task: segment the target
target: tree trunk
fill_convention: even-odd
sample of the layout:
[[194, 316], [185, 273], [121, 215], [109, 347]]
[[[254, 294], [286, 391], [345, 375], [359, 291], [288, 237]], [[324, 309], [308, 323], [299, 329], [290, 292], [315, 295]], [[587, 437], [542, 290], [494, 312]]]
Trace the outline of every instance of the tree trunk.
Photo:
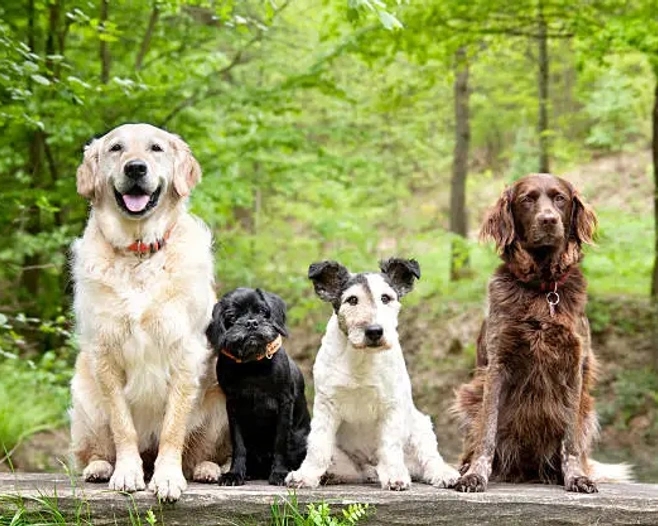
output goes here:
[[[109, 82], [111, 58], [107, 41], [101, 38], [100, 43], [100, 49], [101, 71], [100, 79], [103, 84], [107, 84]], [[100, 25], [103, 31], [105, 31], [106, 23], [108, 19], [109, 4], [109, 0], [101, 0]]]
[[654, 262], [650, 295], [652, 301], [653, 315], [653, 364], [654, 370], [658, 372], [658, 63], [654, 67], [655, 86], [654, 89], [654, 101], [652, 115], [652, 152], [654, 191]]
[[543, 5], [541, 0], [539, 4], [538, 21], [538, 83], [539, 105], [538, 127], [539, 147], [539, 171], [543, 173], [550, 173], [550, 163], [549, 158], [550, 152], [550, 148], [548, 114], [549, 92], [549, 64], [548, 47], [547, 26], [543, 11]]
[[459, 279], [467, 273], [469, 262], [468, 247], [465, 241], [468, 234], [466, 203], [466, 182], [468, 171], [468, 160], [470, 141], [469, 101], [469, 68], [466, 50], [463, 46], [455, 54], [454, 108], [455, 112], [455, 141], [452, 171], [450, 217], [450, 231], [454, 234], [451, 246], [451, 263], [450, 278], [454, 281]]

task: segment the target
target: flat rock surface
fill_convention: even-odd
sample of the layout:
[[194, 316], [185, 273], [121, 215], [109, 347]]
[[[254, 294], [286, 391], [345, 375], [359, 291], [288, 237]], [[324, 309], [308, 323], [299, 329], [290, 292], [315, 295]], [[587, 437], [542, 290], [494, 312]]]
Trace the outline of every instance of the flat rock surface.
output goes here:
[[[567, 493], [560, 486], [492, 484], [487, 492], [478, 494], [461, 494], [451, 490], [441, 490], [419, 484], [404, 492], [385, 491], [374, 485], [336, 485], [294, 492], [260, 483], [231, 488], [192, 483], [177, 504], [159, 504], [148, 490], [128, 496], [107, 490], [107, 484], [85, 484], [78, 478], [70, 478], [63, 474], [0, 474], [0, 515], [9, 514], [16, 503], [6, 495], [21, 496], [28, 507], [37, 506], [32, 498], [57, 495], [57, 507], [71, 517], [80, 512], [84, 518], [92, 517], [94, 525], [127, 524], [130, 513], [142, 515], [152, 508], [158, 520], [158, 525], [237, 525], [270, 524], [271, 506], [296, 497], [302, 511], [309, 502], [328, 502], [335, 512], [351, 502], [368, 503], [373, 511], [368, 520], [358, 524], [428, 525], [432, 524], [477, 525], [658, 525], [658, 485], [642, 484], [601, 484], [599, 493], [591, 495]], [[81, 501], [89, 504], [80, 507]]]

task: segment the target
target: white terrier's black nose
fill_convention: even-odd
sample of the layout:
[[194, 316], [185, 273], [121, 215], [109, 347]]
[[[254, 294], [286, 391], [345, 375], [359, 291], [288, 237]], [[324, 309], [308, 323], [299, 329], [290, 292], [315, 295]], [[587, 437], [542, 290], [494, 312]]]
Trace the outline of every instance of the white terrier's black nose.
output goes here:
[[374, 341], [378, 341], [383, 335], [383, 327], [376, 324], [368, 326], [365, 330], [365, 335], [368, 340]]
[[132, 160], [125, 164], [124, 168], [124, 172], [126, 176], [132, 179], [137, 179], [145, 176], [147, 172], [147, 166], [145, 162], [140, 160]]
[[249, 329], [256, 329], [258, 326], [258, 321], [255, 319], [248, 319], [246, 322], [246, 327]]

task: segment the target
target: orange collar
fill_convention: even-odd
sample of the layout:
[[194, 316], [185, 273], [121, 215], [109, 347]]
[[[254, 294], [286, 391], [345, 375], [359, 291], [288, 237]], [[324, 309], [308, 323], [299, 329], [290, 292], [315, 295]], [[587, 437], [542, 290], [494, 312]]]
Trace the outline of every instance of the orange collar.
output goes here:
[[138, 256], [142, 256], [146, 254], [153, 254], [157, 252], [163, 248], [168, 240], [175, 225], [172, 225], [164, 234], [162, 238], [157, 240], [153, 243], [145, 244], [141, 239], [136, 241], [127, 247], [125, 249], [131, 252], [135, 252]]
[[[275, 353], [281, 348], [282, 344], [282, 338], [279, 334], [276, 339], [267, 344], [265, 353], [258, 357], [253, 361], [260, 361], [266, 358], [269, 360], [271, 360]], [[225, 355], [237, 363], [243, 363], [243, 360], [236, 357], [227, 350], [223, 348], [220, 350], [221, 354]]]

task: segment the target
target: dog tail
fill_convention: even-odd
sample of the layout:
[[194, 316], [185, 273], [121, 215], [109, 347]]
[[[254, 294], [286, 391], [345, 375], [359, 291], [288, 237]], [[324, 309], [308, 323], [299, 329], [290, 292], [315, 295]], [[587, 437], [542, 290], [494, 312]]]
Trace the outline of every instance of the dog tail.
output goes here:
[[590, 459], [591, 478], [597, 482], [624, 483], [630, 483], [634, 482], [632, 470], [632, 466], [626, 463], [614, 464], [609, 464], [603, 463]]

